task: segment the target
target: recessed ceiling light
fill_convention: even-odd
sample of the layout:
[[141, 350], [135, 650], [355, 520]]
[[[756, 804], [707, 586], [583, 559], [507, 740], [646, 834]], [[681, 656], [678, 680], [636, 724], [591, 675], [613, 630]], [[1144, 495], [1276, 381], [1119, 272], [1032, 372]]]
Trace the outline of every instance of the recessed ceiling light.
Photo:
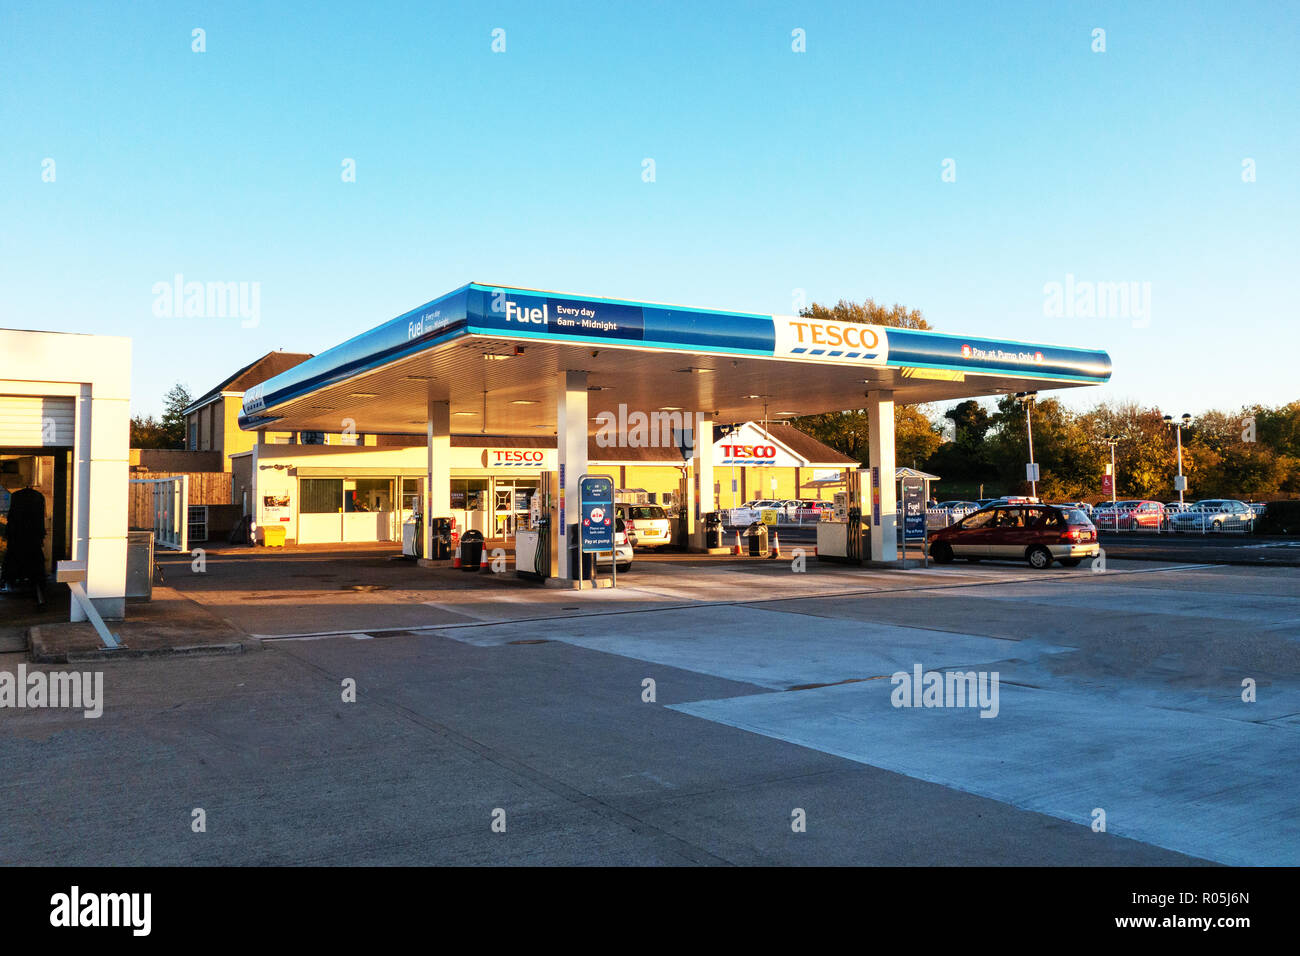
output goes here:
[[452, 413], [453, 416], [460, 417], [471, 417], [477, 414], [476, 412], [466, 411], [458, 411]]
[[534, 400], [513, 400], [508, 404], [515, 405], [534, 405], [539, 403]]
[[608, 390], [611, 386], [589, 385], [587, 389], [590, 392], [598, 392]]
[[503, 354], [493, 353], [483, 353], [484, 360], [491, 361], [503, 361], [509, 359], [511, 356]]
[[796, 416], [799, 414], [794, 411], [779, 411], [775, 414], [786, 416]]
[[674, 371], [687, 374], [700, 373], [706, 373], [713, 372], [713, 369], [702, 367], [688, 367], [686, 368], [678, 369]]
[[663, 406], [658, 409], [664, 411], [677, 411], [682, 410], [682, 407], [676, 406]]

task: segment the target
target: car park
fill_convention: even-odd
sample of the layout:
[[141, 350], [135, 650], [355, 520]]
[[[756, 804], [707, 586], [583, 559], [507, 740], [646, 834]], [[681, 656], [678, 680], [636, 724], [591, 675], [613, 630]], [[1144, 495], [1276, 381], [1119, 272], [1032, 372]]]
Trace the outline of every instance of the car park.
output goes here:
[[1158, 530], [1165, 526], [1165, 507], [1161, 502], [1150, 500], [1123, 500], [1112, 503], [1105, 503], [1093, 512], [1091, 520], [1098, 529], [1116, 531]]
[[1255, 512], [1243, 501], [1231, 499], [1204, 499], [1197, 502], [1188, 509], [1172, 515], [1168, 523], [1171, 530], [1179, 533], [1186, 532], [1249, 531], [1256, 516]]
[[626, 522], [628, 532], [634, 539], [637, 545], [643, 547], [664, 546], [672, 543], [672, 522], [662, 506], [654, 504], [635, 504], [621, 503], [615, 505], [615, 513]]
[[968, 515], [956, 524], [929, 532], [930, 552], [936, 563], [945, 564], [960, 556], [973, 562], [988, 558], [1026, 560], [1033, 568], [1044, 569], [1057, 560], [1065, 567], [1076, 567], [1085, 557], [1094, 557], [1100, 552], [1096, 529], [1081, 509], [1038, 504], [993, 505]]
[[955, 519], [977, 510], [981, 507], [978, 502], [969, 500], [951, 500], [939, 502], [935, 505], [935, 510], [946, 511], [951, 518]]

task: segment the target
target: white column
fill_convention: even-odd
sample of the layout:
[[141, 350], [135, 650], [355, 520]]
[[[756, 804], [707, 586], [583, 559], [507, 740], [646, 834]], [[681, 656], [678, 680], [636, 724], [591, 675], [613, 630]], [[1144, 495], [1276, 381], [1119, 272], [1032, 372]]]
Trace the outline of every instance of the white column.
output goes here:
[[588, 372], [581, 370], [561, 370], [557, 377], [557, 452], [558, 456], [561, 527], [553, 530], [559, 544], [557, 578], [577, 580], [580, 566], [570, 567], [568, 541], [569, 527], [581, 522], [581, 509], [579, 479], [588, 469]]
[[869, 423], [869, 462], [872, 487], [868, 491], [865, 509], [869, 514], [870, 538], [870, 560], [874, 562], [894, 562], [898, 561], [896, 499], [895, 428], [893, 393], [887, 390], [873, 391], [867, 393]]
[[692, 515], [694, 522], [691, 538], [691, 546], [703, 551], [705, 546], [703, 518], [706, 513], [715, 510], [713, 464], [713, 421], [698, 414], [694, 418], [692, 440], [692, 453], [691, 462], [694, 481], [691, 491], [693, 498]]
[[427, 408], [427, 462], [424, 498], [425, 505], [423, 537], [423, 559], [432, 560], [432, 535], [430, 531], [430, 520], [434, 517], [446, 517], [450, 515], [450, 402], [429, 400]]

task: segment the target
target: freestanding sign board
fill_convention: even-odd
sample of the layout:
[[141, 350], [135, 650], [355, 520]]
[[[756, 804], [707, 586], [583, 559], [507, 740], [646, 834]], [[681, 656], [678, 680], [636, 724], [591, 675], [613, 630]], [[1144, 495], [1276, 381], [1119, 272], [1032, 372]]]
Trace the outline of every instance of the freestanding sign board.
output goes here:
[[902, 488], [904, 523], [904, 539], [910, 541], [925, 540], [926, 536], [925, 486], [924, 479], [917, 477], [902, 477]]
[[609, 552], [614, 551], [614, 536], [615, 522], [613, 481], [608, 476], [585, 476], [580, 477], [581, 518], [580, 539], [582, 553]]

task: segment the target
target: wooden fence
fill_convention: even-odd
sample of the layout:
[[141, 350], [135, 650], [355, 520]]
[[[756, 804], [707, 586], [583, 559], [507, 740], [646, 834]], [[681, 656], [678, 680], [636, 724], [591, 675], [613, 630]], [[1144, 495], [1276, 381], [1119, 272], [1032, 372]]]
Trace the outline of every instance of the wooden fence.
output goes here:
[[[189, 505], [231, 505], [232, 487], [232, 475], [228, 472], [189, 472]], [[131, 483], [129, 487], [128, 526], [131, 530], [153, 530], [153, 485]], [[182, 473], [138, 471], [134, 470], [129, 474], [132, 480], [175, 477]]]

